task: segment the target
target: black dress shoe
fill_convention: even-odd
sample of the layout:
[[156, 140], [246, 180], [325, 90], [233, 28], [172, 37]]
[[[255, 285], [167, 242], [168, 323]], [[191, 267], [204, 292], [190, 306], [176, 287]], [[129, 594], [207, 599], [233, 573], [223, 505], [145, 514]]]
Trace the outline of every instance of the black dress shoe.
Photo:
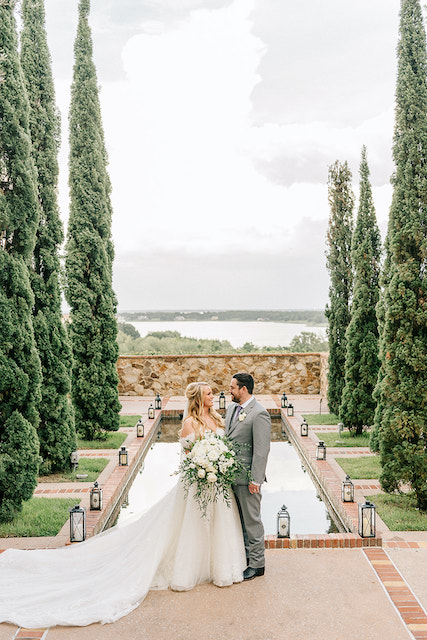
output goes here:
[[257, 568], [247, 567], [247, 568], [243, 573], [243, 579], [246, 580], [250, 580], [255, 578], [256, 577], [263, 576], [265, 572], [265, 568], [263, 567]]

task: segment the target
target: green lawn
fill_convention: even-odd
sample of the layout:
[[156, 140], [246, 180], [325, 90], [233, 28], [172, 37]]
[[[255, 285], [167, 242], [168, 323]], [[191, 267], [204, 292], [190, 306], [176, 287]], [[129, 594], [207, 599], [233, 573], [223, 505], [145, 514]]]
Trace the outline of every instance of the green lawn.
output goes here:
[[309, 425], [333, 425], [338, 424], [339, 418], [334, 414], [323, 414], [307, 414], [302, 416], [304, 417]]
[[118, 449], [122, 444], [126, 438], [128, 434], [121, 432], [108, 432], [106, 440], [84, 440], [80, 438], [77, 439], [77, 445], [78, 449]]
[[28, 501], [23, 503], [23, 508], [21, 513], [14, 518], [12, 522], [0, 524], [0, 537], [31, 537], [56, 536], [69, 517], [69, 509], [79, 503], [81, 499], [71, 498], [37, 498], [33, 497]]
[[336, 461], [351, 478], [362, 479], [378, 479], [381, 472], [381, 468], [380, 461], [378, 456], [363, 456], [355, 458], [335, 458]]
[[[75, 471], [70, 470], [62, 473], [52, 474], [46, 476], [42, 476], [38, 479], [40, 483], [59, 482], [94, 482], [105, 467], [108, 464], [109, 460], [105, 458], [91, 458], [81, 457], [78, 464], [77, 470]], [[87, 478], [80, 479], [75, 476], [82, 474], [87, 474]]]
[[136, 415], [132, 415], [120, 416], [120, 427], [129, 428], [134, 427], [141, 416], [140, 414]]
[[427, 531], [427, 512], [421, 512], [416, 507], [416, 500], [414, 496], [409, 494], [399, 495], [377, 494], [366, 497], [376, 505], [378, 514], [391, 531]]
[[363, 434], [355, 437], [350, 431], [343, 431], [340, 436], [337, 430], [336, 432], [317, 432], [316, 434], [319, 440], [323, 440], [328, 447], [369, 447], [369, 431]]

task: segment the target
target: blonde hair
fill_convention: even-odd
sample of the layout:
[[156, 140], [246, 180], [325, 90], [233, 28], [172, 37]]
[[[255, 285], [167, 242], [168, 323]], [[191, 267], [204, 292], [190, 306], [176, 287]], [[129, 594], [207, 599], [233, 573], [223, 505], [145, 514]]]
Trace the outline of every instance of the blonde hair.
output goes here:
[[[204, 435], [205, 431], [209, 428], [205, 420], [204, 413], [203, 392], [204, 388], [211, 386], [205, 382], [193, 382], [187, 386], [185, 394], [188, 400], [188, 412], [187, 417], [192, 418], [192, 425], [195, 431], [196, 439], [200, 438]], [[218, 427], [224, 427], [224, 421], [218, 412], [211, 406], [208, 411], [210, 416]], [[180, 434], [181, 436], [182, 427]]]

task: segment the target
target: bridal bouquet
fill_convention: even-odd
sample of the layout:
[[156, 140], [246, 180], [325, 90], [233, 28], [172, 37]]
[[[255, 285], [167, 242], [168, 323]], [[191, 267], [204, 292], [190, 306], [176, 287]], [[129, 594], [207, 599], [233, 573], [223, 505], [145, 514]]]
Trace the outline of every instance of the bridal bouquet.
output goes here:
[[236, 457], [236, 446], [225, 437], [221, 437], [211, 432], [206, 432], [203, 438], [193, 443], [189, 441], [189, 448], [177, 471], [181, 476], [186, 495], [192, 485], [195, 491], [194, 497], [204, 517], [209, 503], [217, 501], [218, 497], [222, 496], [229, 507], [231, 506], [231, 487], [237, 475], [242, 472], [248, 473], [247, 469]]

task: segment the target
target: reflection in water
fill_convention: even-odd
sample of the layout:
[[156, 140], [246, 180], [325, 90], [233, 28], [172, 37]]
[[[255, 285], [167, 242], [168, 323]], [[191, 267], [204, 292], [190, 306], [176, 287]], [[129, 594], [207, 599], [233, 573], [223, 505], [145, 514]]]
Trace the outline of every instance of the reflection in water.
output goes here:
[[[272, 439], [271, 448], [266, 472], [267, 482], [263, 485], [262, 516], [266, 534], [276, 534], [277, 514], [283, 504], [287, 506], [291, 519], [290, 525], [291, 535], [300, 534], [314, 534], [329, 533], [337, 530], [324, 504], [318, 495], [309, 475], [302, 466], [298, 454], [282, 433], [281, 420], [273, 420]], [[143, 473], [137, 474], [127, 496], [128, 506], [121, 511], [117, 522], [123, 522], [139, 512], [147, 510], [167, 493], [177, 481], [177, 477], [174, 473], [178, 467], [180, 450], [177, 440], [180, 422], [175, 420], [162, 420], [159, 441], [154, 444], [145, 459]]]

